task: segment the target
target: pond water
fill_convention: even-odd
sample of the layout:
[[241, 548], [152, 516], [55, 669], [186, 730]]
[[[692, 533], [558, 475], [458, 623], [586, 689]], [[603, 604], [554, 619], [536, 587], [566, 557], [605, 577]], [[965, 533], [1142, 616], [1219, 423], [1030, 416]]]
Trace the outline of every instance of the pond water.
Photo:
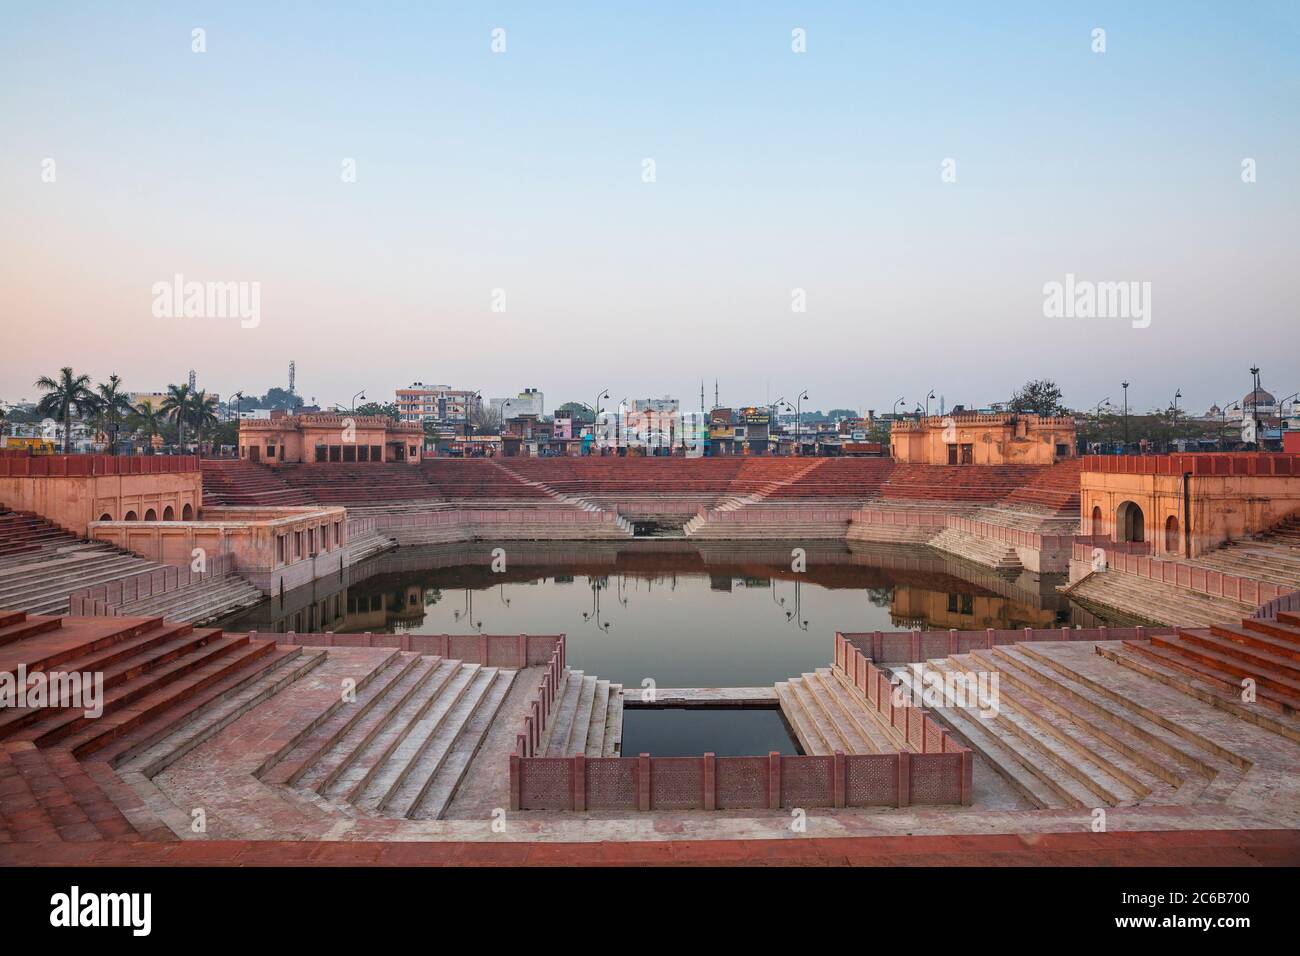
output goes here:
[[[1098, 620], [1056, 592], [1061, 577], [1002, 576], [928, 549], [881, 545], [864, 547], [839, 544], [805, 548], [806, 570], [792, 571], [794, 545], [745, 546], [730, 542], [701, 545], [659, 540], [622, 544], [586, 543], [567, 546], [480, 542], [449, 546], [398, 549], [348, 569], [343, 575], [278, 595], [259, 606], [220, 623], [226, 630], [370, 632], [567, 634], [569, 666], [637, 690], [649, 678], [658, 687], [765, 686], [830, 663], [835, 631], [1090, 625]], [[708, 739], [716, 752], [792, 751], [778, 711], [628, 711], [623, 752], [700, 753], [688, 741]], [[772, 745], [752, 750], [763, 739]]]

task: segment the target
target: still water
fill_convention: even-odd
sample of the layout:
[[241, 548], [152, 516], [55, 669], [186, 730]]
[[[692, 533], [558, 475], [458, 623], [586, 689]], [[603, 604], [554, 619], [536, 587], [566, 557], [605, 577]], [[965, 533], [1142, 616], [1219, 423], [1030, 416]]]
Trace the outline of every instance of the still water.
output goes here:
[[[280, 595], [221, 624], [226, 630], [370, 632], [567, 634], [569, 666], [637, 690], [650, 678], [657, 687], [762, 686], [829, 664], [835, 632], [912, 629], [1047, 627], [1096, 621], [1055, 591], [1062, 578], [999, 575], [926, 549], [881, 545], [849, 547], [840, 543], [806, 548], [806, 571], [793, 571], [792, 546], [647, 541], [628, 544], [585, 543], [572, 546], [480, 542], [451, 546], [402, 548], [350, 568], [340, 576]], [[698, 753], [701, 734], [718, 753], [794, 752], [794, 745], [784, 737], [779, 712], [626, 712], [624, 752]], [[504, 570], [493, 571], [493, 548], [503, 548]]]

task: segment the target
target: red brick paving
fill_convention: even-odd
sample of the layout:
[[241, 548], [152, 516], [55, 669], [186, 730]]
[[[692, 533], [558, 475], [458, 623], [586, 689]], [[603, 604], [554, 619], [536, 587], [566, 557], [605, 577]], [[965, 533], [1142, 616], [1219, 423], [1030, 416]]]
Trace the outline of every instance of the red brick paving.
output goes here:
[[712, 840], [611, 843], [450, 842], [396, 843], [272, 841], [191, 841], [172, 843], [80, 843], [0, 844], [0, 866], [627, 866], [631, 865], [860, 866], [1300, 866], [1300, 830], [1201, 830], [1197, 831], [933, 836], [758, 840]]

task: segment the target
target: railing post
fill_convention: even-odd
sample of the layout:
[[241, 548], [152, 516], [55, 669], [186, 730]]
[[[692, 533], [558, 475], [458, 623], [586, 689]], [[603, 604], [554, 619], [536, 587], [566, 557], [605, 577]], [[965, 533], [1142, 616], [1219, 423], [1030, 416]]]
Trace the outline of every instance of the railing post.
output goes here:
[[639, 811], [649, 811], [651, 807], [651, 769], [650, 754], [641, 752], [638, 757], [637, 769], [638, 807]]
[[910, 771], [911, 755], [909, 751], [900, 750], [897, 755], [897, 768], [898, 772], [897, 787], [897, 807], [905, 807], [910, 805]]

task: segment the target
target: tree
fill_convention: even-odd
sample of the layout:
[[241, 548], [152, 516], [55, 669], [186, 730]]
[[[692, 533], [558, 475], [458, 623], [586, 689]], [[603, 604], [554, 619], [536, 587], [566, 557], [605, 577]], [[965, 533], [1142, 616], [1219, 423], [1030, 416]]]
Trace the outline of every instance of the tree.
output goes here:
[[71, 421], [74, 410], [80, 415], [83, 409], [94, 405], [94, 397], [90, 390], [90, 377], [84, 374], [76, 375], [71, 367], [62, 367], [57, 380], [45, 375], [35, 381], [35, 386], [48, 393], [37, 404], [38, 413], [61, 420], [64, 426], [63, 451], [69, 455], [71, 448]]
[[370, 401], [356, 407], [352, 414], [359, 416], [386, 416], [396, 423], [401, 421], [399, 408], [395, 402], [385, 403]]
[[499, 433], [503, 420], [501, 408], [494, 409], [489, 406], [485, 406], [480, 402], [469, 413], [469, 423], [473, 427], [475, 434], [486, 435]]
[[152, 439], [162, 433], [165, 424], [166, 414], [162, 409], [154, 406], [151, 402], [146, 400], [136, 405], [128, 421], [128, 427], [134, 432], [142, 433], [147, 441], [151, 453], [152, 451]]
[[117, 454], [117, 435], [123, 419], [131, 413], [132, 409], [128, 396], [121, 389], [121, 378], [116, 374], [112, 374], [107, 382], [97, 385], [97, 396], [101, 414], [111, 436], [110, 447], [111, 454]]
[[860, 417], [855, 409], [844, 408], [833, 408], [827, 414], [829, 419], [836, 421], [846, 419], [852, 419]]
[[163, 400], [160, 407], [170, 421], [177, 427], [178, 437], [177, 443], [180, 451], [184, 453], [185, 431], [186, 421], [191, 411], [192, 394], [188, 384], [181, 385], [169, 385], [167, 394]]
[[293, 411], [303, 404], [302, 397], [278, 387], [273, 387], [260, 399], [261, 407], [272, 409], [284, 409]]
[[188, 422], [195, 430], [196, 439], [201, 442], [204, 436], [210, 434], [219, 424], [217, 412], [217, 400], [215, 396], [207, 396], [205, 390], [197, 390], [190, 395]]
[[584, 404], [579, 402], [567, 402], [556, 408], [556, 417], [563, 417], [557, 413], [569, 411], [573, 420], [578, 423], [587, 425], [594, 424], [595, 420], [595, 415], [591, 408]]
[[1017, 414], [1036, 414], [1042, 416], [1056, 416], [1068, 412], [1061, 401], [1062, 393], [1058, 386], [1048, 378], [1029, 382], [1016, 393], [1009, 403], [1010, 410]]

